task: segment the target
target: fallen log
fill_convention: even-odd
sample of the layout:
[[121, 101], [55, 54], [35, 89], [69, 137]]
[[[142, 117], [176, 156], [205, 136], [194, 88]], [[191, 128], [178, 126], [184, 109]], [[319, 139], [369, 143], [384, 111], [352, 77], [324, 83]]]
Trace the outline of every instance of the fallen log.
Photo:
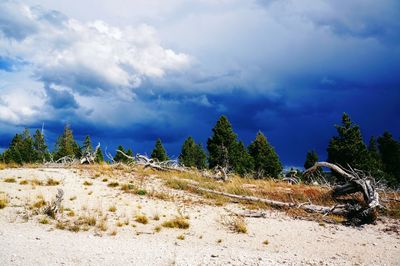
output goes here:
[[295, 208], [302, 209], [308, 212], [312, 212], [316, 213], [325, 214], [346, 215], [348, 214], [347, 205], [337, 205], [330, 207], [323, 206], [312, 204], [307, 202], [299, 204], [293, 203], [283, 202], [269, 199], [250, 196], [239, 195], [218, 191], [213, 190], [199, 187], [188, 184], [188, 186], [196, 190], [200, 191], [228, 197], [232, 198], [246, 201], [259, 202], [265, 203], [271, 206], [281, 208]]

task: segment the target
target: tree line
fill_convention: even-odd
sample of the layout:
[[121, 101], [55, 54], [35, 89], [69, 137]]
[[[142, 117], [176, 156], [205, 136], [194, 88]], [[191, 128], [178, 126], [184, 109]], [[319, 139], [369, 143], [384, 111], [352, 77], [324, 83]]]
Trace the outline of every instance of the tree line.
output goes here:
[[[263, 133], [260, 130], [247, 148], [234, 131], [231, 124], [226, 116], [221, 116], [216, 123], [212, 130], [212, 135], [208, 138], [206, 150], [190, 136], [184, 141], [178, 159], [180, 163], [187, 167], [194, 167], [199, 169], [212, 168], [219, 166], [243, 176], [249, 175], [255, 178], [276, 178], [281, 175], [283, 168], [278, 155]], [[360, 127], [352, 122], [348, 114], [343, 114], [341, 125], [336, 125], [337, 135], [332, 137], [327, 147], [328, 161], [346, 167], [350, 166], [369, 173], [373, 176], [387, 181], [392, 186], [400, 185], [400, 142], [394, 138], [389, 132], [385, 132], [377, 138], [371, 137], [368, 146], [364, 143]], [[70, 125], [65, 125], [62, 135], [57, 138], [54, 150], [50, 153], [43, 134], [40, 130], [36, 130], [32, 137], [27, 128], [20, 134], [15, 135], [6, 151], [0, 155], [0, 159], [5, 163], [42, 163], [51, 159], [55, 161], [63, 157], [68, 156], [79, 158], [86, 152], [94, 152], [90, 136], [86, 136], [82, 146], [75, 140]], [[150, 157], [160, 161], [170, 160], [160, 138], [157, 139]], [[309, 150], [306, 155], [304, 168], [309, 168], [319, 159], [315, 150]], [[115, 162], [128, 163], [131, 159], [117, 152], [113, 158]], [[104, 156], [100, 147], [94, 160], [99, 163], [104, 162]], [[126, 149], [120, 144], [117, 149], [129, 156], [134, 156], [132, 149]]]

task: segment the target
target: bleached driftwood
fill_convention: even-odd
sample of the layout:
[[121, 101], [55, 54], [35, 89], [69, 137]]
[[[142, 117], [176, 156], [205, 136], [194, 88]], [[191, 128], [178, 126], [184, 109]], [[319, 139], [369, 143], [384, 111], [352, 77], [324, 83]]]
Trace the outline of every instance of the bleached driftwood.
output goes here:
[[316, 162], [313, 167], [306, 170], [305, 174], [311, 173], [319, 167], [326, 167], [331, 169], [345, 178], [347, 182], [343, 185], [338, 185], [333, 188], [332, 195], [335, 197], [361, 192], [366, 206], [364, 206], [357, 204], [347, 204], [347, 210], [348, 214], [355, 223], [372, 222], [376, 219], [376, 208], [380, 206], [379, 195], [375, 188], [375, 179], [370, 176], [366, 176], [364, 172], [350, 167], [346, 169], [334, 164], [326, 162]]
[[58, 213], [63, 199], [64, 193], [62, 189], [58, 189], [58, 192], [56, 196], [56, 199], [49, 204], [49, 205], [44, 208], [43, 213], [53, 218], [54, 218], [57, 213]]
[[100, 143], [97, 145], [94, 152], [92, 152], [89, 150], [88, 149], [83, 152], [83, 155], [80, 160], [80, 164], [89, 163], [89, 164], [93, 164], [95, 161], [97, 153], [100, 147]]

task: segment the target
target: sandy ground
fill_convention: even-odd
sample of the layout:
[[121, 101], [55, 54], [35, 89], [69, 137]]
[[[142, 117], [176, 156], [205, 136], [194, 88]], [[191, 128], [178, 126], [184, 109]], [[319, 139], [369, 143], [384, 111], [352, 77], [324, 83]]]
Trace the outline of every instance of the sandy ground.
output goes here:
[[[235, 233], [226, 226], [226, 221], [232, 217], [232, 212], [241, 212], [239, 205], [231, 204], [221, 207], [202, 204], [198, 196], [166, 188], [159, 179], [153, 178], [142, 180], [127, 172], [118, 177], [100, 176], [94, 177], [92, 173], [75, 169], [39, 169], [6, 169], [0, 171], [0, 193], [7, 196], [9, 200], [8, 206], [0, 211], [0, 265], [197, 265], [347, 265], [400, 265], [400, 238], [398, 234], [383, 231], [388, 224], [397, 222], [385, 219], [377, 224], [357, 228], [292, 219], [281, 212], [267, 211], [267, 218], [246, 218], [248, 233], [244, 234]], [[53, 200], [58, 188], [62, 188], [65, 193], [64, 208], [73, 210], [78, 215], [95, 215], [107, 218], [107, 231], [100, 231], [93, 228], [75, 233], [55, 228], [55, 221], [50, 219], [50, 224], [40, 224], [39, 220], [42, 216], [29, 216], [29, 219], [23, 219], [27, 209], [41, 195], [47, 201]], [[117, 188], [111, 188], [106, 185], [112, 180], [138, 183], [148, 191], [162, 191], [174, 197], [172, 202], [123, 192]], [[189, 217], [190, 228], [186, 230], [164, 228], [158, 233], [153, 229], [178, 214]], [[57, 186], [37, 186], [18, 184], [23, 180], [45, 180], [49, 178], [60, 180], [61, 184]], [[145, 215], [150, 219], [148, 224], [137, 223], [134, 218], [137, 213]], [[16, 183], [6, 183], [4, 178], [15, 177]], [[118, 221], [126, 221], [130, 225], [116, 226]], [[108, 208], [115, 205], [116, 211], [111, 213]], [[82, 185], [86, 181], [93, 184], [89, 186]], [[60, 219], [68, 217], [64, 211]], [[184, 236], [184, 240], [179, 240], [177, 236]], [[159, 220], [151, 219], [159, 215]], [[117, 235], [110, 235], [115, 231]], [[105, 177], [108, 181], [102, 182]]]

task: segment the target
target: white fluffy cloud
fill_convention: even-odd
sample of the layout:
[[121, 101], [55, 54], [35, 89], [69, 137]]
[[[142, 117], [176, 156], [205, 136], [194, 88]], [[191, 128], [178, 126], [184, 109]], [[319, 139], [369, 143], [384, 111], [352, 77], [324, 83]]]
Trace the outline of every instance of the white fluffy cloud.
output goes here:
[[160, 45], [155, 29], [146, 25], [140, 25], [136, 27], [113, 27], [102, 21], [96, 21], [85, 23], [69, 18], [55, 11], [49, 11], [37, 7], [33, 8], [16, 2], [6, 1], [0, 4], [0, 13], [7, 15], [0, 20], [0, 46], [3, 56], [14, 58], [23, 58], [32, 69], [36, 78], [48, 84], [53, 84], [70, 88], [75, 92], [87, 95], [95, 95], [102, 91], [112, 91], [126, 93], [139, 86], [144, 79], [163, 78], [167, 72], [179, 71], [189, 65], [190, 59], [188, 55], [164, 48]]

